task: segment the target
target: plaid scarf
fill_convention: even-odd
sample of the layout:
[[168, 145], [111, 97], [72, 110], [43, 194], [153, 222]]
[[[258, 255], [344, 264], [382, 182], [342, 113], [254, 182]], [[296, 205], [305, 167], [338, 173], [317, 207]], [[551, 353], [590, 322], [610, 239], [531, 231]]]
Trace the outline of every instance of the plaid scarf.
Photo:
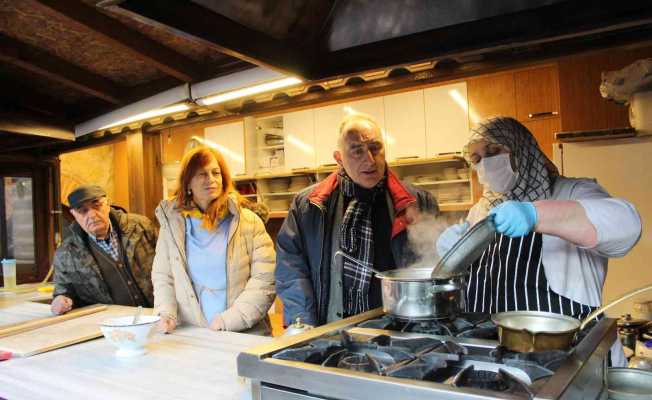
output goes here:
[[[474, 130], [469, 144], [482, 140], [507, 147], [510, 151], [517, 175], [517, 183], [510, 192], [504, 194], [492, 192], [486, 187], [481, 201], [487, 210], [496, 206], [506, 200], [533, 201], [550, 198], [555, 179], [559, 174], [557, 169], [542, 151], [531, 132], [519, 122], [512, 118], [504, 117], [495, 117], [487, 120]], [[465, 158], [469, 161], [468, 144], [464, 149]]]
[[366, 194], [365, 189], [359, 188], [343, 170], [339, 175], [341, 188], [343, 195], [351, 199], [344, 213], [340, 231], [340, 248], [348, 257], [343, 258], [343, 304], [345, 316], [355, 315], [369, 310], [368, 292], [373, 274], [370, 268], [373, 268], [374, 254], [372, 215], [373, 203], [377, 195], [384, 192], [385, 184], [385, 179], [382, 180]]

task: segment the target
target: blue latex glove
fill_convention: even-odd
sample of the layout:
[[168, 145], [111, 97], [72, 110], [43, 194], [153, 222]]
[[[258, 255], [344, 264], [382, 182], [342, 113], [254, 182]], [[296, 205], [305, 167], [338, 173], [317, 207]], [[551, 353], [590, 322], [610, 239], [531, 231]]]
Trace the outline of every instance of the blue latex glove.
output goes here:
[[520, 202], [511, 200], [503, 203], [492, 209], [489, 214], [493, 216], [496, 229], [499, 233], [504, 234], [510, 237], [521, 237], [530, 233], [534, 228], [537, 222], [537, 214], [536, 209], [532, 202]]
[[468, 221], [466, 221], [462, 223], [449, 226], [446, 230], [444, 230], [437, 240], [436, 245], [437, 253], [441, 258], [459, 239], [469, 229], [470, 225]]

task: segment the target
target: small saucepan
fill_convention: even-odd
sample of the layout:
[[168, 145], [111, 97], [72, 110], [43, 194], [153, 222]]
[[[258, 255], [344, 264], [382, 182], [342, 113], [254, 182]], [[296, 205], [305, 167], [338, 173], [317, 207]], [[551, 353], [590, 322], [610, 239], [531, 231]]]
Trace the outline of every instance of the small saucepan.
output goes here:
[[500, 344], [511, 350], [521, 352], [527, 352], [553, 350], [566, 350], [572, 347], [576, 334], [586, 326], [593, 318], [615, 305], [629, 298], [651, 289], [652, 284], [628, 293], [593, 312], [582, 321], [568, 316], [548, 312], [532, 311], [513, 311], [494, 314], [491, 319], [497, 324]]

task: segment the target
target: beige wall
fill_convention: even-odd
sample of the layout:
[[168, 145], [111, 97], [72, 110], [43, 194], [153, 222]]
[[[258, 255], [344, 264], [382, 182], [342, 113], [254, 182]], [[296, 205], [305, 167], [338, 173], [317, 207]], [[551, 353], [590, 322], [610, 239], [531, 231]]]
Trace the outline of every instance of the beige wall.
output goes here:
[[104, 188], [109, 198], [113, 199], [115, 195], [114, 184], [113, 164], [114, 156], [114, 146], [110, 143], [109, 145], [99, 146], [60, 155], [61, 165], [61, 199], [62, 203], [67, 204], [67, 196], [77, 186], [83, 184], [96, 184]]
[[99, 146], [60, 155], [61, 165], [61, 202], [67, 205], [67, 196], [77, 186], [83, 184], [96, 184], [104, 188], [112, 203], [129, 210], [128, 181], [128, 170], [126, 144], [124, 140], [113, 144]]

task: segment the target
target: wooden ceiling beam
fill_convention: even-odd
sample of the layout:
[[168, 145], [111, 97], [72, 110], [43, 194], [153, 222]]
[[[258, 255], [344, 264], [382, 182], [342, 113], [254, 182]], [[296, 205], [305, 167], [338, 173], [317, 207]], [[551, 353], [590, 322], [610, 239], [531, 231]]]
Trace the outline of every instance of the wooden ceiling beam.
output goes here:
[[20, 85], [15, 82], [5, 79], [0, 79], [0, 87], [2, 87], [2, 91], [0, 91], [0, 104], [14, 106], [16, 105], [47, 117], [53, 117], [59, 119], [65, 119], [67, 114], [65, 106], [63, 103], [47, 95], [35, 92], [24, 85]]
[[102, 99], [113, 104], [122, 104], [118, 94], [118, 88], [110, 81], [66, 61], [56, 56], [4, 35], [0, 33], [0, 60], [6, 63], [27, 71], [47, 78], [73, 88], [82, 92]]
[[192, 82], [204, 76], [205, 72], [192, 60], [182, 55], [139, 32], [104, 14], [78, 0], [35, 0], [39, 3], [76, 24], [91, 30], [104, 41], [125, 51], [137, 58], [143, 60], [157, 69], [184, 82]]
[[165, 29], [177, 35], [182, 35], [191, 40], [198, 41], [222, 53], [256, 65], [273, 69], [286, 74], [295, 75], [310, 79], [311, 63], [319, 61], [306, 52], [300, 51], [293, 46], [241, 25], [223, 16], [192, 2], [172, 0], [159, 0], [153, 1], [128, 0], [119, 2], [119, 6], [111, 6], [115, 12], [120, 12], [139, 22]]

